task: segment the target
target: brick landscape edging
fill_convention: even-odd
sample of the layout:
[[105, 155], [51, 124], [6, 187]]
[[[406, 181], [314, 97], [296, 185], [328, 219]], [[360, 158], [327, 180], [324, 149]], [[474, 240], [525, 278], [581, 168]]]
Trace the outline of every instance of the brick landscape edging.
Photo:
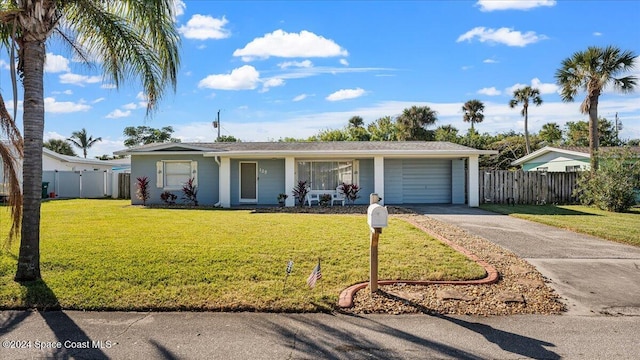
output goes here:
[[[396, 284], [419, 285], [433, 285], [437, 284], [454, 285], [484, 285], [496, 283], [499, 279], [499, 273], [494, 267], [485, 261], [478, 258], [477, 256], [461, 246], [452, 242], [446, 238], [428, 229], [414, 221], [408, 219], [404, 219], [426, 233], [449, 246], [474, 261], [485, 269], [487, 276], [481, 279], [456, 281], [431, 281], [409, 280], [379, 280], [377, 285], [391, 285]], [[339, 298], [338, 305], [341, 308], [349, 308], [353, 306], [353, 299], [356, 292], [367, 287], [369, 282], [354, 284], [342, 291]]]

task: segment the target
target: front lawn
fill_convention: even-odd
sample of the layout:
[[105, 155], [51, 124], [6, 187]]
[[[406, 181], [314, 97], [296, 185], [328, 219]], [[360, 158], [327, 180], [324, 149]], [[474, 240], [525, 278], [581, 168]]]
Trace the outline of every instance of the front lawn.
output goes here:
[[553, 226], [591, 235], [618, 242], [640, 246], [640, 208], [633, 208], [627, 213], [617, 213], [600, 210], [592, 207], [573, 205], [562, 206], [546, 205], [541, 206], [533, 205], [520, 205], [512, 206], [492, 204], [483, 204], [483, 209], [500, 213]]
[[[369, 234], [365, 215], [339, 215], [254, 213], [244, 210], [230, 210], [152, 209], [129, 205], [129, 201], [111, 200], [57, 200], [42, 203], [41, 242], [41, 267], [44, 281], [23, 286], [13, 281], [17, 262], [18, 242], [0, 254], [0, 308], [46, 307], [51, 308], [109, 310], [233, 310], [266, 311], [328, 311], [334, 308], [341, 290], [348, 286], [368, 279], [369, 259]], [[379, 257], [380, 279], [444, 280], [481, 278], [486, 274], [481, 267], [400, 219], [390, 219], [390, 224], [380, 237]], [[312, 290], [306, 284], [306, 280], [317, 262], [321, 258], [322, 277]], [[8, 210], [4, 207], [0, 212], [0, 230], [8, 232]], [[294, 260], [293, 272], [284, 283], [288, 259]]]

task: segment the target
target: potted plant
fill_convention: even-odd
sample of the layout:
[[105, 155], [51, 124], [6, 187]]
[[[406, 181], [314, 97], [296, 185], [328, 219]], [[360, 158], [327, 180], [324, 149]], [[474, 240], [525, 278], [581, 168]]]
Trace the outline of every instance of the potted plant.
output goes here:
[[281, 207], [284, 207], [286, 199], [288, 198], [288, 195], [284, 193], [280, 193], [277, 198], [278, 202]]

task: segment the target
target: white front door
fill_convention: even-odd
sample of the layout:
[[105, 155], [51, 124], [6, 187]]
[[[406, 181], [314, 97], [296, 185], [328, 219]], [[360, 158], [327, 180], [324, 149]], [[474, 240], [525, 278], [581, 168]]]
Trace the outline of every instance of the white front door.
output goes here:
[[240, 197], [239, 201], [242, 203], [253, 203], [257, 202], [257, 162], [240, 162]]

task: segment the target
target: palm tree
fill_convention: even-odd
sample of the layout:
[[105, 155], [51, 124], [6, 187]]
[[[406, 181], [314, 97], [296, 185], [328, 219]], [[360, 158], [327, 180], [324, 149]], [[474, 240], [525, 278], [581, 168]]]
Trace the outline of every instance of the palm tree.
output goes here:
[[636, 55], [630, 51], [624, 51], [611, 45], [605, 48], [590, 47], [585, 51], [577, 52], [562, 62], [562, 67], [556, 71], [555, 77], [559, 86], [561, 86], [561, 99], [566, 102], [572, 102], [580, 89], [586, 91], [586, 96], [580, 107], [581, 113], [589, 115], [589, 142], [591, 171], [596, 172], [598, 165], [596, 154], [599, 146], [598, 125], [598, 101], [602, 91], [607, 85], [612, 84], [614, 90], [624, 93], [628, 93], [634, 90], [638, 80], [635, 76], [617, 77], [634, 68]]
[[[55, 35], [56, 39], [67, 45], [74, 54], [88, 63], [90, 58], [98, 59], [106, 81], [118, 86], [131, 76], [139, 79], [148, 100], [147, 115], [151, 114], [167, 86], [171, 84], [175, 90], [179, 60], [179, 36], [176, 29], [173, 14], [173, 2], [166, 0], [116, 0], [93, 1], [65, 0], [9, 0], [0, 2], [0, 40], [11, 48], [10, 54], [17, 46], [17, 72], [23, 85], [24, 160], [23, 165], [23, 212], [18, 266], [15, 279], [20, 282], [40, 279], [39, 249], [43, 135], [45, 114], [44, 103], [43, 74], [47, 40]], [[15, 64], [13, 56], [9, 64]]]
[[102, 141], [101, 137], [94, 138], [91, 136], [87, 137], [87, 132], [85, 128], [81, 130], [72, 132], [72, 136], [69, 138], [67, 140], [77, 147], [83, 150], [84, 159], [87, 157], [87, 150], [93, 146], [97, 141]]
[[557, 123], [547, 123], [542, 126], [542, 128], [538, 134], [541, 139], [545, 141], [546, 145], [552, 145], [558, 143], [562, 138], [562, 131]]
[[480, 101], [476, 99], [467, 101], [462, 107], [463, 115], [463, 122], [471, 122], [471, 129], [474, 129], [474, 123], [479, 123], [483, 121], [484, 117], [483, 112], [485, 108], [484, 104]]
[[529, 86], [525, 86], [525, 87], [514, 90], [513, 97], [509, 103], [510, 108], [515, 108], [519, 103], [523, 104], [523, 108], [521, 113], [524, 118], [525, 143], [526, 147], [526, 153], [529, 154], [531, 150], [529, 135], [528, 130], [528, 111], [529, 103], [531, 102], [537, 106], [541, 105], [543, 101], [541, 99], [539, 90], [536, 88], [532, 88]]
[[8, 204], [11, 210], [11, 226], [8, 239], [10, 241], [19, 235], [20, 228], [20, 224], [22, 217], [22, 208], [23, 199], [20, 184], [19, 165], [19, 161], [23, 156], [23, 139], [13, 119], [6, 108], [2, 95], [0, 95], [0, 131], [6, 140], [0, 141], [0, 161], [2, 162], [3, 182], [2, 189], [4, 193], [8, 195]]
[[50, 139], [42, 144], [44, 147], [55, 152], [59, 154], [71, 156], [76, 156], [76, 154], [69, 143], [65, 140], [59, 139]]
[[426, 128], [427, 127], [434, 124], [437, 120], [437, 112], [431, 109], [427, 106], [413, 106], [410, 108], [405, 108], [402, 113], [397, 119], [398, 129], [398, 139], [402, 141], [413, 140], [428, 140], [430, 136]]

